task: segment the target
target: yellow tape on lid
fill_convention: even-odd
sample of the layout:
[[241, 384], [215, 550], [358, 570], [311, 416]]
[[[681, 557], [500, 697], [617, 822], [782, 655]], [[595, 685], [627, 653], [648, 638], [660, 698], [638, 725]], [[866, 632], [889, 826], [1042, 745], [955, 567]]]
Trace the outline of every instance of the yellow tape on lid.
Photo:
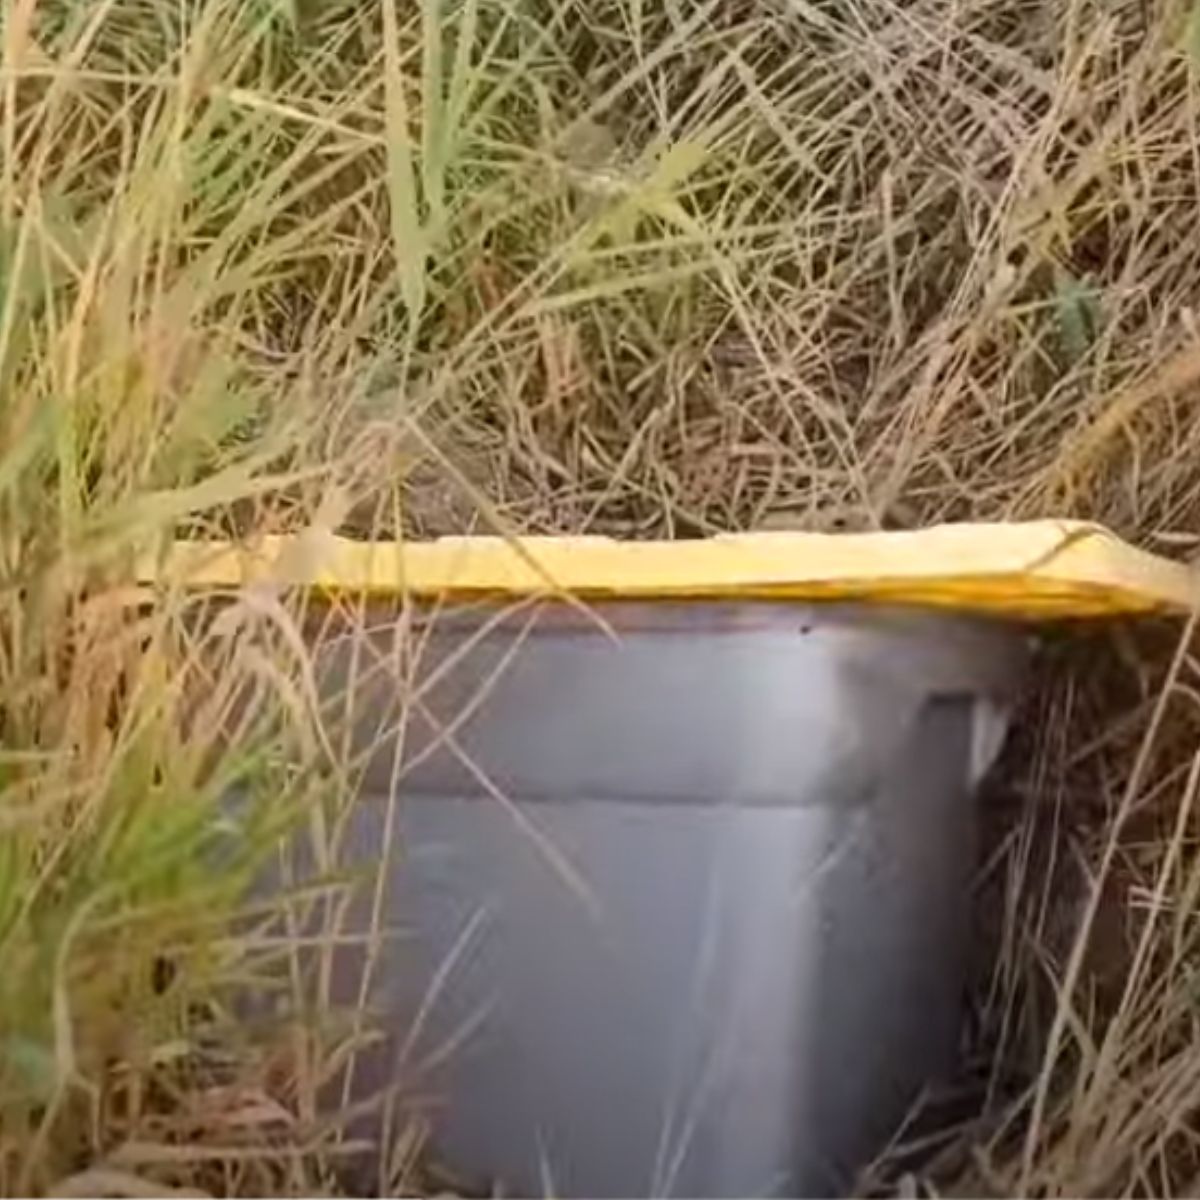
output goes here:
[[392, 596], [400, 594], [432, 598], [511, 597], [565, 593], [585, 598], [653, 600], [690, 599], [814, 600], [843, 599], [945, 607], [1035, 619], [1188, 611], [1200, 601], [1200, 570], [1138, 549], [1096, 524], [1047, 520], [1024, 523], [942, 525], [916, 531], [835, 534], [783, 532], [733, 534], [692, 541], [625, 542], [602, 537], [445, 538], [434, 541], [363, 542], [312, 531], [292, 537], [267, 537], [252, 543], [179, 541], [140, 567], [142, 582], [163, 586], [230, 588], [254, 581]]

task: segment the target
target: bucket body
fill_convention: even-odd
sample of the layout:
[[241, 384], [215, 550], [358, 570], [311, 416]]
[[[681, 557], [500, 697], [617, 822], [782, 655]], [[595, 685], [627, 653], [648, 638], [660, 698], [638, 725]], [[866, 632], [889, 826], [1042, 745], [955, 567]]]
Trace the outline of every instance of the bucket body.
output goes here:
[[[959, 1037], [973, 851], [971, 788], [995, 753], [1026, 652], [1025, 635], [1008, 626], [936, 614], [839, 605], [610, 603], [585, 612], [561, 605], [439, 614], [425, 629], [417, 669], [392, 674], [394, 629], [375, 629], [373, 669], [354, 668], [355, 734], [367, 756], [363, 797], [353, 820], [354, 851], [365, 858], [390, 845], [395, 856], [384, 918], [393, 936], [372, 978], [372, 1000], [395, 1037], [358, 1066], [356, 1091], [398, 1084], [402, 1103], [430, 1122], [434, 1154], [470, 1186], [523, 1195], [796, 1195], [840, 1190], [889, 1137], [922, 1087], [951, 1069]], [[345, 688], [353, 668], [336, 648], [322, 660], [322, 687]], [[345, 995], [355, 992], [362, 961], [346, 955], [338, 966]]]

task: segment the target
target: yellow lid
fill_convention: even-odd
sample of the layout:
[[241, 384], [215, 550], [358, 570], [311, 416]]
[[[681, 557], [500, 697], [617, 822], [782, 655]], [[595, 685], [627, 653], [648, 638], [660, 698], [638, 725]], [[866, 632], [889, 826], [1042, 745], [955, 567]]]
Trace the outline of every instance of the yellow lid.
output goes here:
[[943, 525], [917, 531], [831, 534], [792, 532], [731, 534], [693, 541], [625, 542], [602, 537], [462, 537], [432, 541], [365, 542], [313, 531], [290, 537], [266, 537], [252, 543], [179, 541], [141, 567], [142, 582], [196, 588], [232, 587], [255, 581], [393, 596], [468, 598], [568, 594], [584, 598], [633, 599], [843, 599], [937, 606], [1031, 618], [1098, 616], [1192, 609], [1200, 597], [1200, 570], [1134, 548], [1100, 526], [1076, 521], [1045, 520], [1025, 523]]

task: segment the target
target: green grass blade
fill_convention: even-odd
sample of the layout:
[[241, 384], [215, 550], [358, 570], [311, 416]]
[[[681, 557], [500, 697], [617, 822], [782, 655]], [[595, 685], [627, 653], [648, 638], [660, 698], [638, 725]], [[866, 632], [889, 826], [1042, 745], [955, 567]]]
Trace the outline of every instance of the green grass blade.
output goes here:
[[409, 111], [405, 91], [405, 81], [399, 54], [399, 31], [394, 0], [381, 0], [383, 17], [386, 156], [391, 239], [402, 293], [407, 307], [410, 330], [415, 330], [425, 304], [427, 251], [414, 170]]

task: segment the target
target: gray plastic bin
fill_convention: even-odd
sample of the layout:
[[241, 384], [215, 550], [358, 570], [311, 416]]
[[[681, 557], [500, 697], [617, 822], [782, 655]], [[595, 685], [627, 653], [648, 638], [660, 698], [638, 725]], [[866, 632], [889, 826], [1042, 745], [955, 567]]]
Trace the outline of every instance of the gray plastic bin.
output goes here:
[[[999, 747], [1007, 705], [1025, 657], [1025, 635], [1007, 626], [934, 614], [828, 604], [612, 604], [598, 607], [601, 621], [563, 605], [439, 615], [430, 625], [416, 679], [427, 682], [401, 742], [378, 737], [398, 713], [399, 677], [390, 671], [392, 630], [380, 625], [373, 669], [356, 686], [358, 738], [375, 744], [355, 834], [361, 854], [378, 853], [389, 791], [398, 795], [401, 848], [388, 910], [397, 937], [377, 978], [376, 997], [397, 1037], [357, 1071], [359, 1093], [392, 1081], [431, 1122], [437, 1156], [472, 1184], [513, 1194], [579, 1196], [804, 1194], [842, 1189], [893, 1130], [922, 1086], [952, 1065], [959, 1033], [973, 825], [968, 793]], [[335, 652], [325, 659], [325, 687], [344, 684], [347, 661]], [[357, 968], [341, 964], [348, 995]]]

